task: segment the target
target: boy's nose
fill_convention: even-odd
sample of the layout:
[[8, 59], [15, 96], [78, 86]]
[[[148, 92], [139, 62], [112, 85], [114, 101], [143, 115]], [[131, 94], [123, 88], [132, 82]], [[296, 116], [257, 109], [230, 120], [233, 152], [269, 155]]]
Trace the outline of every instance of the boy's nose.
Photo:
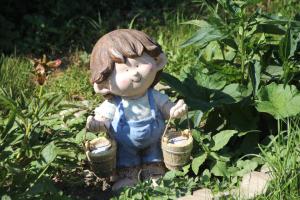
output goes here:
[[135, 76], [140, 76], [139, 72], [138, 71], [134, 71], [133, 74]]
[[136, 72], [133, 72], [133, 76], [132, 80], [135, 82], [137, 82], [141, 80], [141, 75], [138, 71], [134, 71]]

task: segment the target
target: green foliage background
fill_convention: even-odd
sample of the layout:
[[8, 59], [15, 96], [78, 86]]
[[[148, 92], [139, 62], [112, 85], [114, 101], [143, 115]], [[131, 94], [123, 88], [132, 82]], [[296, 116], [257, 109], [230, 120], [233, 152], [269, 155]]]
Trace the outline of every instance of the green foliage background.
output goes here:
[[79, 1], [63, 0], [46, 1], [38, 0], [29, 1], [11, 0], [1, 1], [0, 28], [0, 50], [6, 53], [23, 53], [27, 54], [54, 53], [68, 52], [77, 48], [90, 51], [92, 46], [99, 37], [105, 33], [118, 27], [123, 27], [128, 25], [135, 15], [140, 14], [139, 20], [139, 28], [164, 24], [166, 22], [161, 17], [164, 11], [170, 11], [175, 10], [185, 4], [189, 3], [190, 1], [169, 0], [165, 1], [161, 0], [156, 1], [154, 0], [136, 0], [132, 1], [106, 0], [97, 1], [93, 0], [77, 0]]
[[[22, 2], [15, 0], [5, 0], [0, 16], [0, 48], [2, 52], [0, 59], [0, 192], [3, 199], [45, 199], [49, 197], [56, 199], [77, 199], [76, 190], [87, 192], [90, 199], [104, 193], [86, 187], [84, 180], [84, 171], [88, 166], [82, 148], [85, 133], [84, 129], [86, 117], [90, 114], [93, 108], [102, 101], [101, 97], [95, 95], [88, 81], [89, 52], [92, 46], [99, 37], [109, 31], [118, 28], [134, 28], [143, 30], [156, 39], [162, 46], [168, 57], [168, 64], [161, 78], [161, 83], [171, 86], [165, 91], [173, 100], [184, 98], [189, 107], [189, 118], [193, 132], [194, 144], [191, 163], [179, 171], [168, 172], [163, 179], [158, 181], [158, 187], [152, 187], [150, 181], [141, 183], [134, 187], [125, 189], [116, 199], [173, 199], [188, 194], [200, 187], [208, 187], [217, 192], [236, 186], [243, 175], [264, 165], [271, 167], [275, 176], [271, 189], [267, 194], [258, 198], [269, 199], [296, 198], [300, 196], [298, 191], [300, 180], [299, 140], [300, 50], [300, 19], [297, 13], [300, 8], [298, 0], [270, 1], [249, 0], [239, 1], [216, 0], [212, 1], [154, 1], [81, 1], [40, 1]], [[62, 58], [63, 66], [57, 73], [50, 74], [44, 86], [36, 85], [33, 74], [33, 67], [26, 55], [30, 57], [40, 56], [45, 53], [51, 58]], [[172, 125], [179, 129], [186, 129], [188, 120], [173, 120]], [[87, 133], [88, 139], [97, 137], [92, 133]], [[20, 176], [26, 177], [20, 180]]]

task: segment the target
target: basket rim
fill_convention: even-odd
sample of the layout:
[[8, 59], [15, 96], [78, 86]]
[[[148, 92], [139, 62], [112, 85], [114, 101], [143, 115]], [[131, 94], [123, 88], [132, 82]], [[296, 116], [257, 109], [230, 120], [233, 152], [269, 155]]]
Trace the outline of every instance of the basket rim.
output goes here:
[[[187, 142], [186, 143], [182, 143], [176, 144], [168, 143], [169, 139], [167, 136], [164, 136], [161, 140], [162, 145], [172, 147], [183, 147], [190, 146], [193, 142], [193, 138], [190, 134], [187, 139]], [[166, 138], [167, 140], [164, 139]]]

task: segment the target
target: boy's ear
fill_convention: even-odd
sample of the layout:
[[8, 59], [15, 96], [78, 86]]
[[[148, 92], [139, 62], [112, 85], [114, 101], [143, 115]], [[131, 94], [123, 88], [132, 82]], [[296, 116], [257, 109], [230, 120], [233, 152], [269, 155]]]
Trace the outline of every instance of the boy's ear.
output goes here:
[[106, 95], [110, 93], [110, 90], [107, 84], [103, 83], [100, 84], [94, 83], [93, 86], [95, 92], [100, 94], [102, 95]]
[[155, 58], [157, 65], [158, 71], [162, 69], [167, 63], [167, 58], [165, 54], [163, 53], [160, 54], [160, 55]]

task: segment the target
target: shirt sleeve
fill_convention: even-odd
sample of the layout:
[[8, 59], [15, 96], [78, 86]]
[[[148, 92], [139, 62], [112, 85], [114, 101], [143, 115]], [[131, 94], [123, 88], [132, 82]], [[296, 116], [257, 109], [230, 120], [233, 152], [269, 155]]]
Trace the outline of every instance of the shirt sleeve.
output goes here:
[[154, 100], [159, 109], [162, 111], [163, 109], [164, 104], [169, 101], [169, 97], [165, 94], [163, 94], [158, 91], [154, 89], [153, 90], [153, 94]]
[[115, 113], [116, 109], [116, 105], [113, 102], [106, 100], [104, 102], [99, 105], [99, 106], [95, 108], [95, 117], [97, 118], [101, 118], [103, 117], [108, 119], [113, 120]]

